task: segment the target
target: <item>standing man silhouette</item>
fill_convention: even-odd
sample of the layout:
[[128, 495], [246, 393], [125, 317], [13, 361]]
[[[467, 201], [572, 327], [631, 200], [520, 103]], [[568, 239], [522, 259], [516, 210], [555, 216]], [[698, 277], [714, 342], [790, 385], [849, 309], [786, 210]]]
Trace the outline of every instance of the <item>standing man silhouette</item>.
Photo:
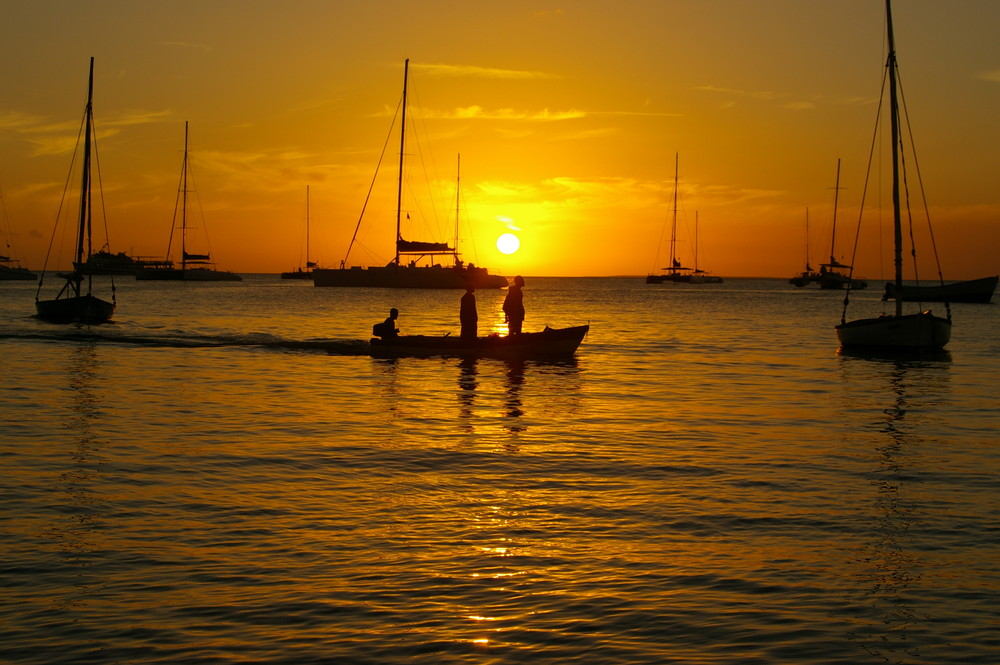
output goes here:
[[503, 304], [503, 309], [508, 326], [510, 336], [522, 333], [522, 326], [525, 315], [523, 303], [523, 294], [524, 278], [518, 275], [514, 278], [513, 283], [509, 288]]
[[461, 339], [473, 339], [477, 338], [478, 317], [475, 294], [475, 286], [469, 281], [466, 286], [466, 292], [461, 299], [460, 307]]

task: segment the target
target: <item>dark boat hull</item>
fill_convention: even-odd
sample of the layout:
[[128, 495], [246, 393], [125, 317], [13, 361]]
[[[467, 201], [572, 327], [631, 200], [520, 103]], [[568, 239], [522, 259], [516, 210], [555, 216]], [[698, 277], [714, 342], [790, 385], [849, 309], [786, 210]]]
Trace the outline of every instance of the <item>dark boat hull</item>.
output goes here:
[[[980, 279], [929, 286], [903, 285], [900, 296], [902, 301], [915, 302], [943, 302], [990, 303], [998, 281], [998, 276], [993, 276]], [[895, 298], [895, 284], [890, 282], [886, 284], [883, 300], [889, 300]]]
[[314, 285], [320, 287], [365, 287], [388, 288], [456, 289], [464, 289], [470, 280], [477, 290], [506, 288], [508, 284], [506, 278], [498, 275], [490, 275], [487, 270], [480, 268], [467, 269], [439, 266], [399, 266], [391, 265], [382, 267], [361, 267], [338, 269], [316, 269], [312, 272]]
[[883, 316], [846, 322], [835, 327], [841, 346], [849, 349], [914, 350], [933, 350], [943, 348], [950, 340], [952, 325], [949, 320], [935, 316], [928, 312], [898, 316]]
[[37, 318], [53, 323], [74, 323], [97, 324], [109, 322], [115, 310], [115, 304], [100, 299], [90, 294], [80, 296], [43, 301], [36, 301]]
[[510, 359], [555, 359], [572, 357], [589, 330], [589, 325], [558, 329], [546, 328], [542, 331], [501, 337], [496, 335], [471, 339], [447, 336], [401, 336], [394, 339], [384, 339], [374, 338], [370, 340], [371, 355], [378, 357], [392, 357], [415, 356], [420, 357], [445, 356]]
[[37, 280], [38, 276], [35, 274], [24, 268], [13, 268], [5, 266], [0, 266], [0, 281], [5, 281], [9, 280], [26, 281]]
[[235, 273], [201, 268], [185, 269], [170, 268], [168, 269], [158, 269], [140, 270], [136, 272], [135, 277], [137, 281], [243, 281], [241, 276]]

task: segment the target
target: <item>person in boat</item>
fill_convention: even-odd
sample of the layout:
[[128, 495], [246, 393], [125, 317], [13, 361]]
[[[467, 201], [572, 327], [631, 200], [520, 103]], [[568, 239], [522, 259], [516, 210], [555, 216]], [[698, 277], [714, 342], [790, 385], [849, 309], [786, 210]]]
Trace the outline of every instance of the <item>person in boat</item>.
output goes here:
[[472, 282], [466, 282], [466, 292], [462, 297], [460, 303], [460, 313], [461, 333], [460, 335], [462, 339], [474, 339], [477, 337], [478, 315], [475, 294], [475, 288]]
[[509, 287], [503, 304], [503, 308], [510, 335], [520, 334], [522, 331], [522, 326], [525, 315], [523, 303], [523, 293], [524, 279], [519, 275], [514, 277], [513, 285]]
[[396, 327], [396, 321], [399, 313], [397, 308], [391, 308], [389, 315], [384, 321], [373, 326], [373, 335], [379, 337], [383, 340], [389, 340], [397, 338], [399, 331]]

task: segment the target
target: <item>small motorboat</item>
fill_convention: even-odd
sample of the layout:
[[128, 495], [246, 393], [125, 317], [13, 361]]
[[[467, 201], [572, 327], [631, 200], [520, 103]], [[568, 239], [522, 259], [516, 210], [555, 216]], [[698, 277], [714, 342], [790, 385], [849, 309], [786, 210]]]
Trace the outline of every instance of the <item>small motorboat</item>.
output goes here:
[[371, 355], [377, 357], [391, 357], [414, 356], [422, 357], [441, 356], [512, 359], [555, 359], [572, 357], [589, 330], [589, 325], [556, 329], [545, 327], [541, 332], [530, 332], [505, 336], [493, 335], [468, 339], [449, 335], [441, 336], [409, 335], [386, 338], [371, 338], [370, 343]]

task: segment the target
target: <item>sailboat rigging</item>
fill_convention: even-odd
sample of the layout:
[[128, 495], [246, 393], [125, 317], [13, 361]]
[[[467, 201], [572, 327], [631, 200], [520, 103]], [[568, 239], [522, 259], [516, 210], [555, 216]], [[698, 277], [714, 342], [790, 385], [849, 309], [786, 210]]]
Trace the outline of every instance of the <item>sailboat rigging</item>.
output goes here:
[[840, 184], [841, 161], [838, 157], [834, 195], [833, 216], [831, 236], [830, 255], [830, 261], [820, 265], [820, 271], [818, 281], [821, 289], [831, 290], [842, 289], [847, 286], [853, 289], [863, 289], [867, 287], [867, 282], [852, 278], [853, 266], [840, 263], [836, 258], [836, 234]]
[[176, 224], [177, 209], [171, 224], [171, 234], [167, 252], [168, 259], [155, 266], [140, 269], [135, 273], [136, 280], [179, 281], [242, 281], [242, 277], [232, 272], [217, 270], [212, 262], [210, 253], [200, 254], [187, 252], [187, 238], [189, 226], [187, 222], [188, 179], [189, 175], [188, 122], [185, 122], [184, 147], [180, 185], [178, 193], [181, 222], [180, 226], [181, 248], [181, 268], [175, 268], [169, 258], [170, 249]]
[[675, 168], [674, 183], [672, 199], [669, 252], [669, 265], [663, 268], [663, 272], [659, 274], [648, 274], [646, 278], [646, 284], [660, 284], [666, 282], [699, 284], [708, 283], [722, 283], [722, 278], [708, 274], [697, 267], [697, 222], [696, 220], [695, 263], [695, 268], [683, 266], [677, 255], [677, 221], [679, 177], [679, 154], [675, 153]]
[[677, 207], [679, 172], [679, 153], [675, 153], [675, 170], [672, 200], [672, 212], [669, 251], [669, 265], [663, 268], [664, 274], [648, 274], [646, 280], [646, 284], [657, 284], [667, 282], [679, 282], [688, 281], [691, 268], [683, 267], [676, 255], [677, 223]]
[[110, 321], [116, 307], [115, 285], [112, 278], [111, 287], [111, 303], [93, 295], [93, 278], [89, 275], [85, 277], [75, 268], [91, 251], [92, 222], [91, 173], [91, 156], [94, 136], [93, 109], [93, 83], [94, 61], [92, 56], [90, 63], [87, 101], [84, 114], [82, 135], [83, 139], [82, 176], [75, 253], [74, 270], [65, 275], [66, 282], [55, 298], [50, 300], [41, 300], [40, 295], [44, 280], [44, 270], [36, 294], [36, 317], [54, 323], [73, 323], [98, 324]]
[[804, 287], [811, 283], [818, 282], [820, 276], [812, 267], [810, 262], [809, 243], [809, 210], [807, 206], [806, 210], [805, 229], [805, 269], [797, 275], [789, 279], [789, 283], [797, 287]]
[[310, 204], [309, 187], [307, 184], [306, 191], [305, 255], [305, 270], [301, 266], [295, 270], [281, 273], [281, 279], [290, 279], [311, 280], [313, 268], [317, 267], [316, 263], [310, 260], [309, 246], [310, 234]]
[[25, 281], [31, 281], [37, 279], [37, 275], [21, 265], [13, 246], [13, 232], [10, 226], [6, 205], [2, 190], [0, 190], [0, 208], [2, 208], [2, 225], [0, 229], [3, 239], [3, 250], [4, 254], [0, 255], [0, 281], [14, 280]]
[[[314, 286], [333, 287], [435, 288], [460, 289], [471, 283], [478, 289], [505, 288], [508, 284], [505, 277], [490, 274], [487, 269], [463, 261], [457, 248], [457, 236], [454, 248], [447, 243], [405, 240], [402, 234], [403, 204], [403, 181], [405, 162], [407, 97], [409, 64], [408, 58], [404, 64], [404, 77], [401, 107], [399, 166], [396, 194], [396, 228], [394, 257], [386, 266], [349, 266], [346, 256], [339, 268], [318, 268], [313, 271]], [[451, 260], [451, 267], [436, 262], [440, 256]], [[348, 258], [357, 234], [357, 227], [348, 252]]]
[[888, 51], [886, 66], [889, 90], [892, 172], [893, 239], [894, 255], [894, 312], [877, 317], [847, 321], [846, 313], [849, 302], [850, 287], [844, 299], [841, 323], [835, 327], [842, 348], [871, 348], [894, 351], [934, 350], [943, 348], [950, 339], [952, 327], [950, 306], [946, 304], [947, 318], [936, 316], [929, 311], [903, 315], [902, 303], [903, 259], [903, 240], [901, 214], [901, 179], [905, 179], [901, 150], [900, 113], [897, 91], [898, 77], [890, 0], [886, 0], [886, 16]]
[[714, 284], [723, 283], [723, 279], [719, 276], [713, 275], [699, 268], [699, 225], [698, 212], [696, 209], [695, 216], [694, 269], [690, 277], [689, 282], [693, 284], [707, 284], [712, 283]]

